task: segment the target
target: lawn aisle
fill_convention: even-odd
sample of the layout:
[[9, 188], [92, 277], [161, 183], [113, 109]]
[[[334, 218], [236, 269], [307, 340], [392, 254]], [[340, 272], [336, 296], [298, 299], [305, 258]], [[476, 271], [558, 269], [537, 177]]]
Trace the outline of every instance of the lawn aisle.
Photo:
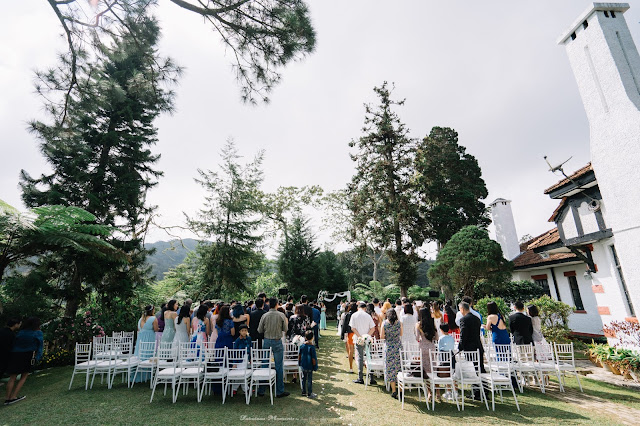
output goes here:
[[[200, 423], [228, 425], [264, 424], [267, 420], [279, 424], [364, 424], [387, 425], [440, 424], [444, 421], [480, 423], [503, 423], [578, 424], [583, 423], [622, 424], [622, 420], [609, 410], [598, 410], [596, 397], [621, 402], [611, 406], [626, 409], [640, 408], [640, 396], [634, 391], [583, 381], [586, 397], [578, 403], [570, 403], [530, 390], [518, 395], [522, 411], [518, 414], [512, 401], [497, 405], [495, 413], [487, 411], [477, 403], [469, 403], [465, 412], [458, 412], [453, 404], [437, 404], [435, 414], [426, 410], [424, 401], [416, 402], [416, 391], [407, 395], [404, 412], [400, 410], [400, 404], [386, 393], [382, 384], [364, 389], [363, 385], [353, 384], [356, 374], [349, 374], [344, 344], [336, 335], [336, 326], [322, 332], [319, 355], [320, 370], [314, 376], [314, 391], [320, 396], [316, 401], [301, 397], [299, 384], [285, 384], [290, 397], [276, 400], [272, 408], [268, 397], [251, 399], [251, 404], [247, 407], [242, 396], [229, 399], [223, 406], [219, 397], [206, 397], [198, 405], [195, 392], [191, 391], [186, 396], [180, 395], [176, 404], [172, 404], [170, 396], [164, 397], [157, 391], [153, 403], [149, 404], [150, 392], [148, 386], [141, 384], [130, 390], [117, 379], [111, 391], [97, 379], [93, 390], [85, 391], [83, 379], [77, 376], [72, 391], [67, 390], [72, 371], [70, 367], [45, 370], [29, 378], [23, 392], [28, 397], [25, 401], [6, 407], [0, 407], [0, 424], [133, 424], [191, 424]], [[567, 387], [577, 389], [575, 380], [568, 380]]]

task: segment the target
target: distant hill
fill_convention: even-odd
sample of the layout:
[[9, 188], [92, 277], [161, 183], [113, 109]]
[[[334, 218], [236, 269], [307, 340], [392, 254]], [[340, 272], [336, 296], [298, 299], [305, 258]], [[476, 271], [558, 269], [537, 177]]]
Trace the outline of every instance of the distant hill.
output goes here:
[[163, 279], [164, 273], [177, 266], [183, 262], [189, 252], [195, 249], [199, 240], [191, 239], [184, 239], [182, 240], [160, 241], [153, 243], [144, 244], [146, 249], [154, 249], [157, 251], [152, 255], [148, 256], [147, 262], [152, 268], [152, 274], [159, 280]]

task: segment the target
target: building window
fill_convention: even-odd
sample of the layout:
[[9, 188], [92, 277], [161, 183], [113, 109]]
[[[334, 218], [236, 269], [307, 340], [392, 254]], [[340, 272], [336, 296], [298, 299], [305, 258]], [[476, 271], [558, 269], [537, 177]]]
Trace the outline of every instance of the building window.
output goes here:
[[610, 248], [619, 279], [625, 296], [626, 304], [627, 302], [627, 307], [631, 316], [635, 316], [634, 308], [631, 302], [629, 294], [623, 274], [616, 250], [614, 245], [611, 245]]
[[551, 297], [550, 287], [549, 286], [548, 281], [545, 277], [544, 279], [536, 279], [535, 282], [538, 285], [543, 288], [544, 292], [550, 297]]
[[574, 304], [575, 309], [579, 311], [584, 310], [584, 306], [581, 297], [578, 285], [576, 276], [568, 276], [569, 283]]

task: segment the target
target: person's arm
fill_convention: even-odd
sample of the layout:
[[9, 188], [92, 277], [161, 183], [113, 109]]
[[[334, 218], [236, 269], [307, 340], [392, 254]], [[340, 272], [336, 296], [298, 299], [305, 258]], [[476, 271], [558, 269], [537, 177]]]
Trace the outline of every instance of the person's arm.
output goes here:
[[487, 322], [485, 328], [486, 330], [490, 330], [491, 328], [492, 323], [492, 319], [493, 315], [489, 315], [487, 318]]
[[230, 330], [230, 332], [231, 336], [235, 336], [235, 330], [236, 332], [235, 325], [233, 325]]
[[264, 328], [265, 330], [264, 321], [265, 315], [263, 315], [260, 320], [258, 326], [258, 333], [264, 334]]
[[384, 324], [384, 320], [380, 326], [380, 337], [381, 339], [385, 339]]
[[316, 371], [318, 370], [317, 354], [314, 346], [313, 345], [311, 349], [312, 353], [312, 360], [313, 370]]
[[250, 324], [250, 315], [246, 314], [245, 315], [247, 323], [247, 326], [251, 325]]
[[403, 333], [403, 325], [404, 324], [400, 323], [400, 337], [402, 337]]
[[153, 324], [153, 328], [155, 332], [158, 332], [159, 330], [158, 322], [157, 317], [154, 317]]
[[36, 333], [37, 346], [36, 355], [36, 360], [41, 360], [43, 355], [43, 334], [41, 331], [38, 333]]
[[459, 326], [457, 327], [461, 327], [461, 321], [463, 316], [461, 312], [459, 310], [456, 314], [455, 323]]
[[211, 323], [209, 318], [204, 318], [206, 319], [205, 324], [205, 332], [208, 337], [211, 333]]
[[191, 336], [191, 319], [188, 317], [184, 317], [183, 320], [185, 325], [187, 329], [187, 335], [190, 336]]

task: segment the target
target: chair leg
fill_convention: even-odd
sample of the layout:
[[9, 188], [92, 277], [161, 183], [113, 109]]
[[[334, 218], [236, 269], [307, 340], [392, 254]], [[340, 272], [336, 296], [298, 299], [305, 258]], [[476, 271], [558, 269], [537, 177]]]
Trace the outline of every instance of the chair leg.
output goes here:
[[489, 410], [488, 403], [486, 395], [484, 391], [484, 388], [481, 384], [480, 388], [481, 394], [481, 402], [483, 398], [484, 400], [487, 411]]
[[576, 377], [577, 381], [579, 385], [580, 391], [583, 392], [583, 390], [579, 377], [579, 373], [578, 375], [577, 371], [574, 371], [574, 373]]
[[493, 385], [491, 385], [491, 389], [492, 401], [492, 411], [495, 411], [495, 394]]
[[514, 398], [518, 411], [520, 411], [519, 405], [518, 403], [516, 394], [514, 388], [513, 390], [513, 386], [511, 386], [511, 390], [513, 394]]
[[90, 371], [88, 369], [86, 372], [85, 387], [85, 391], [88, 390], [89, 382]]
[[76, 374], [76, 371], [75, 368], [72, 374], [72, 377], [69, 385], [69, 389], [67, 390], [70, 390], [71, 389], [75, 374]]

